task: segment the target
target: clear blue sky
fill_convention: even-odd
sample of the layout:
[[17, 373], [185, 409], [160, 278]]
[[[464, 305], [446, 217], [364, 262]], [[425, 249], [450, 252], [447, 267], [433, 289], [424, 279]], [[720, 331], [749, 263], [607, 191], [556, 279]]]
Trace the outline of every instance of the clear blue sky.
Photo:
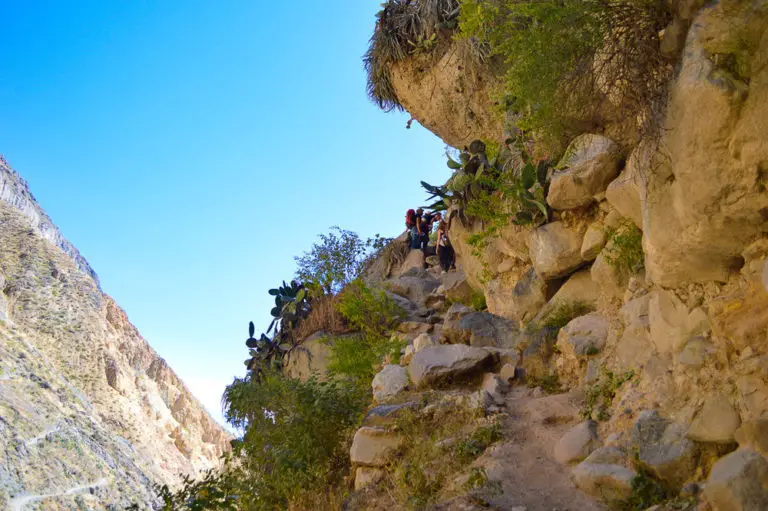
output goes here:
[[266, 290], [294, 274], [294, 256], [309, 248], [316, 235], [334, 224], [370, 236], [376, 233], [392, 236], [402, 231], [405, 209], [424, 203], [419, 181], [442, 182], [448, 177], [441, 141], [418, 125], [405, 130], [408, 114], [384, 113], [367, 100], [362, 62], [380, 0], [266, 2], [249, 0], [48, 1], [4, 0], [0, 36], [0, 151], [27, 180], [39, 202], [100, 275], [103, 288], [126, 310], [132, 322], [218, 418], [220, 393], [235, 375], [243, 376], [248, 320], [266, 329], [271, 300]]

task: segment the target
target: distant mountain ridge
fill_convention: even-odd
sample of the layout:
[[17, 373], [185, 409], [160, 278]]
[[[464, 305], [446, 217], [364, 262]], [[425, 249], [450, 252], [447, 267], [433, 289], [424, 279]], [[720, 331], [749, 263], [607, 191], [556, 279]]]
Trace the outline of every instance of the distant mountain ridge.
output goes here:
[[96, 273], [73, 245], [67, 241], [33, 197], [25, 181], [0, 158], [0, 509], [22, 510], [123, 509], [135, 503], [146, 510], [154, 503], [153, 483], [176, 483], [183, 474], [194, 475], [218, 466], [220, 457], [229, 447], [230, 436], [211, 417], [164, 360], [149, 346], [113, 299], [101, 291]]

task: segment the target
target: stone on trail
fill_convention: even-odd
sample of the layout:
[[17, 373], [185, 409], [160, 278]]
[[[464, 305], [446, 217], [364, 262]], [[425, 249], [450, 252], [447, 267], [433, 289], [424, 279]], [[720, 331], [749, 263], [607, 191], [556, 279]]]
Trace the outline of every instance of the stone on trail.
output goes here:
[[600, 445], [597, 433], [597, 423], [593, 421], [587, 421], [570, 428], [560, 439], [555, 446], [554, 453], [555, 459], [560, 463], [565, 465], [583, 460]]
[[448, 272], [440, 276], [446, 298], [452, 302], [457, 303], [470, 303], [475, 292], [469, 283], [466, 276], [462, 270]]
[[618, 175], [622, 161], [621, 149], [615, 142], [603, 136], [594, 134], [585, 134], [579, 136], [571, 142], [566, 150], [564, 158], [560, 161], [552, 177], [547, 200], [548, 204], [554, 209], [562, 210], [578, 208], [589, 204], [594, 201], [594, 196], [605, 191], [611, 181]]
[[409, 383], [407, 371], [405, 367], [398, 365], [391, 364], [386, 366], [373, 378], [372, 385], [374, 399], [379, 402], [391, 399], [399, 393], [407, 388]]
[[638, 475], [634, 471], [621, 465], [611, 464], [598, 464], [584, 461], [572, 469], [571, 476], [573, 481], [578, 488], [589, 495], [608, 502], [616, 502], [628, 499], [633, 494], [632, 481]]
[[441, 345], [426, 348], [415, 354], [408, 367], [408, 372], [412, 381], [416, 387], [423, 387], [433, 385], [449, 384], [456, 380], [470, 378], [479, 374], [489, 367], [494, 359], [493, 354], [483, 349], [460, 344], [453, 345]]
[[768, 509], [768, 461], [759, 453], [746, 449], [740, 449], [718, 460], [713, 466], [708, 480], [704, 489], [704, 496], [707, 502], [718, 510], [759, 511]]
[[514, 348], [518, 342], [519, 332], [515, 323], [508, 319], [486, 312], [472, 312], [462, 316], [458, 321], [446, 321], [443, 328], [443, 335], [450, 343], [467, 343], [476, 347], [483, 347]]

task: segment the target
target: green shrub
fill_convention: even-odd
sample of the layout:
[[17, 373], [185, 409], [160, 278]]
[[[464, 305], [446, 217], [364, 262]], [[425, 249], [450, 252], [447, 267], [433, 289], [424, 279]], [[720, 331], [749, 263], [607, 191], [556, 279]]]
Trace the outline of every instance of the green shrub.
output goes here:
[[379, 253], [391, 240], [377, 235], [364, 241], [357, 233], [332, 226], [328, 234], [319, 234], [319, 242], [314, 243], [309, 251], [298, 257], [294, 258], [297, 264], [297, 279], [310, 289], [315, 289], [325, 294], [332, 294], [336, 293], [359, 276], [375, 255]]
[[[671, 20], [668, 1], [660, 0], [541, 0], [534, 2], [515, 0], [461, 0], [459, 23], [461, 36], [473, 38], [488, 44], [491, 53], [503, 59], [507, 65], [501, 102], [520, 115], [515, 124], [524, 130], [536, 132], [543, 141], [554, 148], [559, 148], [565, 130], [573, 117], [599, 119], [598, 110], [604, 96], [621, 102], [614, 107], [628, 118], [636, 119], [641, 111], [649, 127], [659, 119], [667, 84], [672, 72], [669, 62], [661, 53], [658, 34]], [[600, 74], [599, 78], [594, 77], [596, 68]]]
[[371, 388], [371, 383], [384, 359], [388, 359], [391, 363], [399, 363], [400, 351], [404, 343], [396, 337], [388, 337], [369, 334], [360, 334], [328, 340], [331, 352], [327, 370], [330, 375], [347, 378], [360, 388], [369, 392]]
[[533, 378], [529, 377], [527, 380], [527, 388], [541, 388], [544, 393], [549, 394], [558, 394], [563, 392], [563, 389], [559, 381], [557, 374], [549, 374], [551, 375], [546, 375], [539, 378]]
[[382, 10], [377, 13], [376, 27], [369, 44], [369, 48], [363, 58], [364, 66], [367, 73], [367, 89], [369, 98], [386, 111], [403, 109], [391, 83], [390, 66], [394, 63], [408, 58], [414, 55], [431, 52], [440, 42], [440, 30], [456, 28], [456, 18], [458, 14], [458, 0], [421, 0], [414, 2], [407, 0], [388, 0], [382, 4]]
[[564, 302], [558, 303], [554, 309], [550, 313], [545, 316], [539, 325], [539, 328], [548, 328], [558, 330], [562, 328], [575, 318], [582, 316], [594, 311], [594, 307], [582, 301], [576, 301], [572, 302]]
[[635, 375], [634, 371], [628, 371], [620, 375], [617, 375], [610, 371], [603, 369], [597, 382], [587, 388], [584, 407], [581, 411], [582, 417], [586, 419], [593, 418], [594, 412], [597, 412], [596, 420], [606, 420], [610, 417], [609, 410], [618, 389], [625, 383], [632, 380]]
[[642, 231], [633, 224], [625, 224], [617, 229], [610, 235], [605, 252], [606, 261], [615, 268], [623, 278], [627, 278], [643, 269], [644, 265], [644, 255], [642, 243]]
[[337, 308], [352, 329], [373, 336], [382, 336], [397, 326], [404, 316], [404, 312], [384, 291], [370, 287], [361, 279], [357, 279], [348, 285], [338, 296]]

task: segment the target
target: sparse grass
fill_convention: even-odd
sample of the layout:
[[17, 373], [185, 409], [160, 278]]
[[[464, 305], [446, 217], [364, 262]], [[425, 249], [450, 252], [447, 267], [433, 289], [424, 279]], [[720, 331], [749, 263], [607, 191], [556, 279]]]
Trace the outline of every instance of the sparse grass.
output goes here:
[[367, 89], [369, 98], [385, 111], [398, 110], [403, 109], [391, 81], [391, 64], [404, 60], [414, 55], [431, 52], [440, 42], [440, 30], [456, 28], [456, 18], [458, 14], [458, 0], [421, 0], [414, 2], [407, 0], [388, 0], [382, 4], [382, 9], [377, 15], [376, 27], [370, 41], [368, 50], [363, 58], [364, 66], [368, 76]]
[[616, 508], [620, 511], [638, 511], [645, 510], [653, 506], [667, 502], [672, 496], [659, 481], [657, 481], [649, 471], [642, 466], [639, 462], [637, 453], [634, 454], [635, 461], [633, 465], [637, 475], [632, 479], [632, 494], [628, 499], [617, 503]]
[[528, 388], [534, 388], [539, 387], [547, 394], [558, 394], [563, 392], [563, 388], [559, 381], [557, 374], [553, 373], [554, 374], [547, 375], [540, 378], [528, 378], [526, 384]]
[[[424, 417], [414, 412], [410, 412], [402, 417], [398, 422], [397, 428], [404, 439], [391, 473], [388, 490], [398, 503], [406, 509], [421, 509], [433, 502], [455, 476], [463, 470], [495, 442], [501, 439], [500, 425], [493, 423], [477, 426], [478, 417], [475, 411], [459, 407], [448, 412]], [[487, 482], [487, 477], [474, 470], [470, 475], [470, 481], [481, 486]]]
[[565, 326], [571, 321], [576, 318], [587, 314], [594, 311], [595, 308], [584, 302], [578, 301], [573, 302], [563, 302], [558, 304], [555, 309], [544, 317], [539, 326], [542, 328], [551, 328], [559, 330]]
[[390, 337], [366, 334], [335, 338], [328, 341], [331, 353], [328, 369], [330, 375], [345, 377], [351, 380], [359, 387], [370, 391], [372, 380], [383, 362], [399, 363], [400, 353], [404, 343], [397, 337]]
[[627, 278], [643, 269], [644, 265], [644, 254], [642, 244], [642, 232], [633, 224], [625, 224], [620, 227], [610, 234], [605, 252], [606, 256], [606, 261], [613, 266], [622, 278]]
[[596, 420], [607, 420], [610, 416], [609, 410], [616, 393], [621, 386], [634, 378], [635, 373], [631, 370], [619, 375], [617, 375], [610, 371], [603, 369], [597, 382], [587, 388], [584, 407], [581, 412], [582, 417], [585, 419], [593, 418], [594, 413], [597, 412]]
[[304, 339], [319, 331], [324, 331], [331, 335], [336, 335], [346, 333], [347, 329], [341, 314], [337, 309], [338, 300], [335, 296], [325, 295], [311, 300], [311, 310], [308, 316], [300, 322], [294, 331], [295, 339]]

